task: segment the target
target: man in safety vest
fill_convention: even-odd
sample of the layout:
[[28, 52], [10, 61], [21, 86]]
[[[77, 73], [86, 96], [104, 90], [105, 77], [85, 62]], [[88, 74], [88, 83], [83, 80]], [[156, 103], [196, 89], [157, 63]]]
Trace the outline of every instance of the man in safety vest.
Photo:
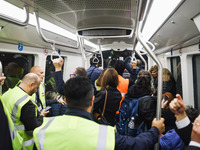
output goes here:
[[37, 117], [37, 105], [32, 101], [32, 97], [31, 97], [37, 90], [40, 84], [40, 79], [37, 75], [33, 73], [28, 73], [30, 74], [25, 75], [20, 84], [12, 89], [10, 89], [2, 95], [2, 98], [1, 98], [3, 106], [5, 107], [7, 111], [6, 110], [7, 115], [11, 117], [12, 121], [14, 124], [15, 128], [19, 134], [23, 139], [23, 148], [24, 150], [29, 149], [33, 149], [34, 141], [32, 135], [32, 131], [37, 127], [41, 125], [43, 121], [43, 117], [44, 115], [45, 117], [48, 112], [48, 111], [43, 110], [40, 115], [41, 116]]
[[45, 74], [44, 76], [44, 71], [42, 67], [40, 66], [33, 66], [30, 71], [30, 73], [34, 73], [40, 77], [40, 85], [37, 91], [37, 92], [32, 95], [33, 100], [34, 100], [38, 107], [38, 111], [40, 112], [45, 108], [46, 108], [45, 93], [45, 89], [43, 81]]
[[93, 149], [104, 150], [108, 150], [121, 149], [119, 150], [128, 149], [148, 149], [154, 145], [158, 140], [159, 135], [164, 131], [164, 119], [158, 120], [154, 120], [152, 123], [152, 127], [148, 132], [142, 133], [136, 137], [132, 137], [120, 135], [116, 133], [114, 127], [99, 124], [93, 121], [91, 116], [91, 112], [93, 107], [94, 97], [94, 92], [93, 87], [89, 79], [83, 77], [77, 76], [78, 77], [71, 78], [66, 82], [64, 88], [64, 92], [67, 103], [67, 109], [65, 115], [48, 118], [44, 118], [44, 121], [42, 125], [34, 130], [34, 138], [37, 149], [44, 150], [54, 149], [59, 150], [89, 150]]

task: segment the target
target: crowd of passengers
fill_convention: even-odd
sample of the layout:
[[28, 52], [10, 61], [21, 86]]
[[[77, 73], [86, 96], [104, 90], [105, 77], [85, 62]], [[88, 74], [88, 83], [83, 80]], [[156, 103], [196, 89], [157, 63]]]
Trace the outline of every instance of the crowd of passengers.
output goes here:
[[[137, 65], [137, 61], [131, 61], [131, 57], [127, 57], [124, 61], [117, 60], [114, 67], [99, 69], [97, 59], [94, 55], [90, 60], [91, 66], [86, 70], [81, 67], [76, 68], [72, 74], [70, 74], [70, 79], [64, 82], [62, 70], [63, 60], [59, 58], [52, 61], [56, 71], [52, 74], [55, 81], [56, 91], [45, 92], [44, 83], [43, 85], [44, 72], [41, 66], [35, 66], [31, 68], [30, 73], [26, 74], [23, 78], [15, 87], [11, 88], [1, 96], [0, 107], [0, 149], [8, 150], [12, 149], [16, 150], [20, 149], [29, 150], [35, 149], [46, 150], [61, 150], [68, 149], [72, 150], [81, 149], [85, 150], [92, 149], [105, 150], [103, 149], [134, 150], [144, 150], [153, 149], [155, 144], [158, 143], [161, 150], [193, 150], [200, 149], [200, 116], [197, 110], [191, 106], [186, 106], [181, 96], [176, 92], [176, 83], [171, 73], [167, 68], [163, 68], [163, 81], [162, 98], [168, 96], [166, 102], [163, 98], [161, 105], [161, 116], [160, 120], [156, 120], [157, 93], [158, 73], [158, 65], [152, 66], [149, 71], [141, 70]], [[139, 99], [138, 110], [138, 122], [145, 121], [141, 129], [144, 131], [136, 136], [130, 135], [122, 135], [117, 132], [116, 125], [119, 120], [120, 108], [124, 99]], [[128, 79], [123, 78], [123, 74], [125, 69], [131, 74]], [[2, 86], [6, 78], [3, 74], [0, 80]], [[50, 104], [52, 109], [47, 109]]]

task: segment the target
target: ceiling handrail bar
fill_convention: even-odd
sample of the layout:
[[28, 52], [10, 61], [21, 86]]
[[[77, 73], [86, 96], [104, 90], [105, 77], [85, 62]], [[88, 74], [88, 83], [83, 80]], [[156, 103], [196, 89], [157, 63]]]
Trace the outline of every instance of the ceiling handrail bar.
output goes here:
[[20, 26], [24, 26], [28, 25], [29, 19], [29, 8], [26, 4], [24, 7], [24, 8], [26, 12], [26, 18], [24, 22], [18, 20], [11, 17], [9, 17], [3, 14], [0, 14], [0, 19], [2, 19], [11, 23], [13, 23]]
[[145, 70], [147, 70], [147, 63], [143, 56], [142, 57], [141, 53], [136, 50], [135, 51], [135, 52], [140, 58], [144, 64], [145, 66]]
[[79, 45], [81, 50], [82, 58], [82, 64], [85, 69], [86, 69], [87, 65], [85, 52], [84, 45], [84, 39], [80, 37], [78, 37], [79, 39]]
[[34, 11], [34, 12], [36, 19], [37, 25], [36, 23], [36, 28], [39, 35], [44, 42], [51, 43], [51, 44], [55, 43], [55, 45], [57, 45], [70, 48], [74, 49], [78, 49], [80, 47], [76, 47], [67, 45], [64, 43], [57, 41], [52, 40], [45, 37], [41, 29], [39, 21], [39, 16], [37, 11]]
[[[137, 33], [136, 31], [137, 38], [142, 45], [148, 53], [153, 60], [155, 61], [158, 66], [158, 85], [157, 100], [156, 115], [156, 119], [159, 120], [160, 120], [161, 116], [161, 107], [162, 91], [162, 83], [163, 85], [162, 78], [163, 74], [162, 65], [158, 58], [156, 56], [151, 50], [150, 48], [145, 41], [142, 36], [142, 33], [141, 33], [143, 26], [143, 21], [145, 20], [143, 20], [147, 14], [146, 14], [149, 10], [151, 6], [152, 5], [146, 5], [145, 9], [145, 13], [144, 14], [143, 19], [140, 20], [136, 29]], [[140, 0], [139, 8], [141, 11], [142, 3], [144, 1]], [[159, 144], [156, 144], [155, 149], [156, 150], [160, 149], [159, 148]]]

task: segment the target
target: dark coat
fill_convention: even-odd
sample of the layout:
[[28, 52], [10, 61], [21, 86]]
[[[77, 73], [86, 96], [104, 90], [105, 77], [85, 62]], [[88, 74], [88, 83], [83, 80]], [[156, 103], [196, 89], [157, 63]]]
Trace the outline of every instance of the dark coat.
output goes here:
[[128, 90], [127, 96], [130, 98], [139, 98], [144, 96], [151, 95], [151, 92], [144, 87], [138, 86], [132, 85], [134, 86], [131, 86]]
[[88, 80], [89, 78], [93, 86], [94, 90], [95, 94], [96, 93], [96, 89], [94, 84], [96, 79], [99, 77], [102, 71], [102, 69], [100, 69], [94, 65], [91, 65], [87, 70], [86, 69], [87, 73]]
[[[114, 88], [110, 87], [106, 89], [107, 91], [107, 99], [105, 111], [104, 115], [108, 123], [109, 121], [110, 125], [114, 126], [116, 123], [116, 112], [119, 108], [119, 104], [121, 99], [121, 93], [116, 89], [118, 88]], [[105, 90], [100, 90], [95, 97], [93, 109], [94, 109], [94, 112], [100, 113], [99, 114], [103, 112], [103, 108], [105, 100]]]
[[1, 102], [0, 100], [0, 121], [1, 119], [0, 128], [0, 149], [3, 150], [10, 150], [14, 149], [12, 147], [12, 143], [10, 134], [8, 120], [7, 121], [7, 116], [5, 114], [2, 103]]

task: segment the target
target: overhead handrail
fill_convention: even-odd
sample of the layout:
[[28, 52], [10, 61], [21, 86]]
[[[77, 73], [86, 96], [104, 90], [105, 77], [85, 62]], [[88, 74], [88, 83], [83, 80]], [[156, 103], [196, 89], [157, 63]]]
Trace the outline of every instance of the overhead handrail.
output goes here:
[[[141, 33], [142, 31], [144, 20], [145, 19], [146, 19], [147, 14], [149, 11], [152, 3], [148, 2], [148, 5], [146, 5], [144, 15], [143, 13], [143, 18], [139, 21], [136, 29], [136, 34], [137, 38], [142, 45], [148, 53], [153, 60], [155, 61], [158, 66], [158, 85], [157, 100], [156, 115], [156, 119], [159, 120], [160, 120], [161, 116], [161, 106], [162, 90], [162, 77], [163, 73], [162, 69], [162, 65], [159, 60], [160, 59], [157, 59], [156, 55], [152, 52], [150, 48], [144, 40]], [[139, 3], [140, 3], [139, 5], [139, 9], [140, 11], [139, 12], [141, 13], [142, 6], [142, 2], [144, 1], [140, 0]], [[154, 148], [155, 150], [159, 150], [159, 144], [156, 144]]]
[[99, 49], [99, 50], [101, 57], [101, 63], [102, 67], [104, 67], [104, 63], [102, 50], [101, 47], [101, 43], [100, 39], [98, 39]]
[[75, 47], [67, 45], [64, 43], [52, 40], [45, 37], [41, 29], [39, 21], [39, 16], [37, 11], [34, 12], [36, 19], [36, 23], [37, 21], [36, 28], [38, 33], [42, 40], [48, 43], [52, 43], [51, 44], [55, 43], [55, 45], [57, 45], [70, 48], [74, 49], [78, 49], [78, 47]]
[[55, 43], [54, 43], [50, 45], [53, 51], [51, 54], [51, 61], [53, 61], [53, 54], [57, 54], [55, 55], [59, 56], [60, 59], [62, 59], [62, 58], [58, 53], [55, 48]]
[[88, 67], [87, 66], [86, 57], [85, 52], [83, 44], [84, 45], [83, 39], [84, 40], [83, 38], [79, 37], [79, 43], [82, 55], [82, 63], [84, 68]]
[[140, 51], [139, 53], [136, 49], [135, 52], [140, 58], [144, 64], [145, 66], [145, 70], [147, 70], [147, 62], [146, 61], [140, 53]]
[[18, 20], [7, 16], [2, 14], [0, 14], [0, 19], [2, 19], [11, 23], [13, 23], [20, 26], [24, 26], [28, 25], [29, 19], [29, 7], [26, 5], [25, 4], [24, 8], [26, 12], [26, 18], [24, 22], [22, 22]]

